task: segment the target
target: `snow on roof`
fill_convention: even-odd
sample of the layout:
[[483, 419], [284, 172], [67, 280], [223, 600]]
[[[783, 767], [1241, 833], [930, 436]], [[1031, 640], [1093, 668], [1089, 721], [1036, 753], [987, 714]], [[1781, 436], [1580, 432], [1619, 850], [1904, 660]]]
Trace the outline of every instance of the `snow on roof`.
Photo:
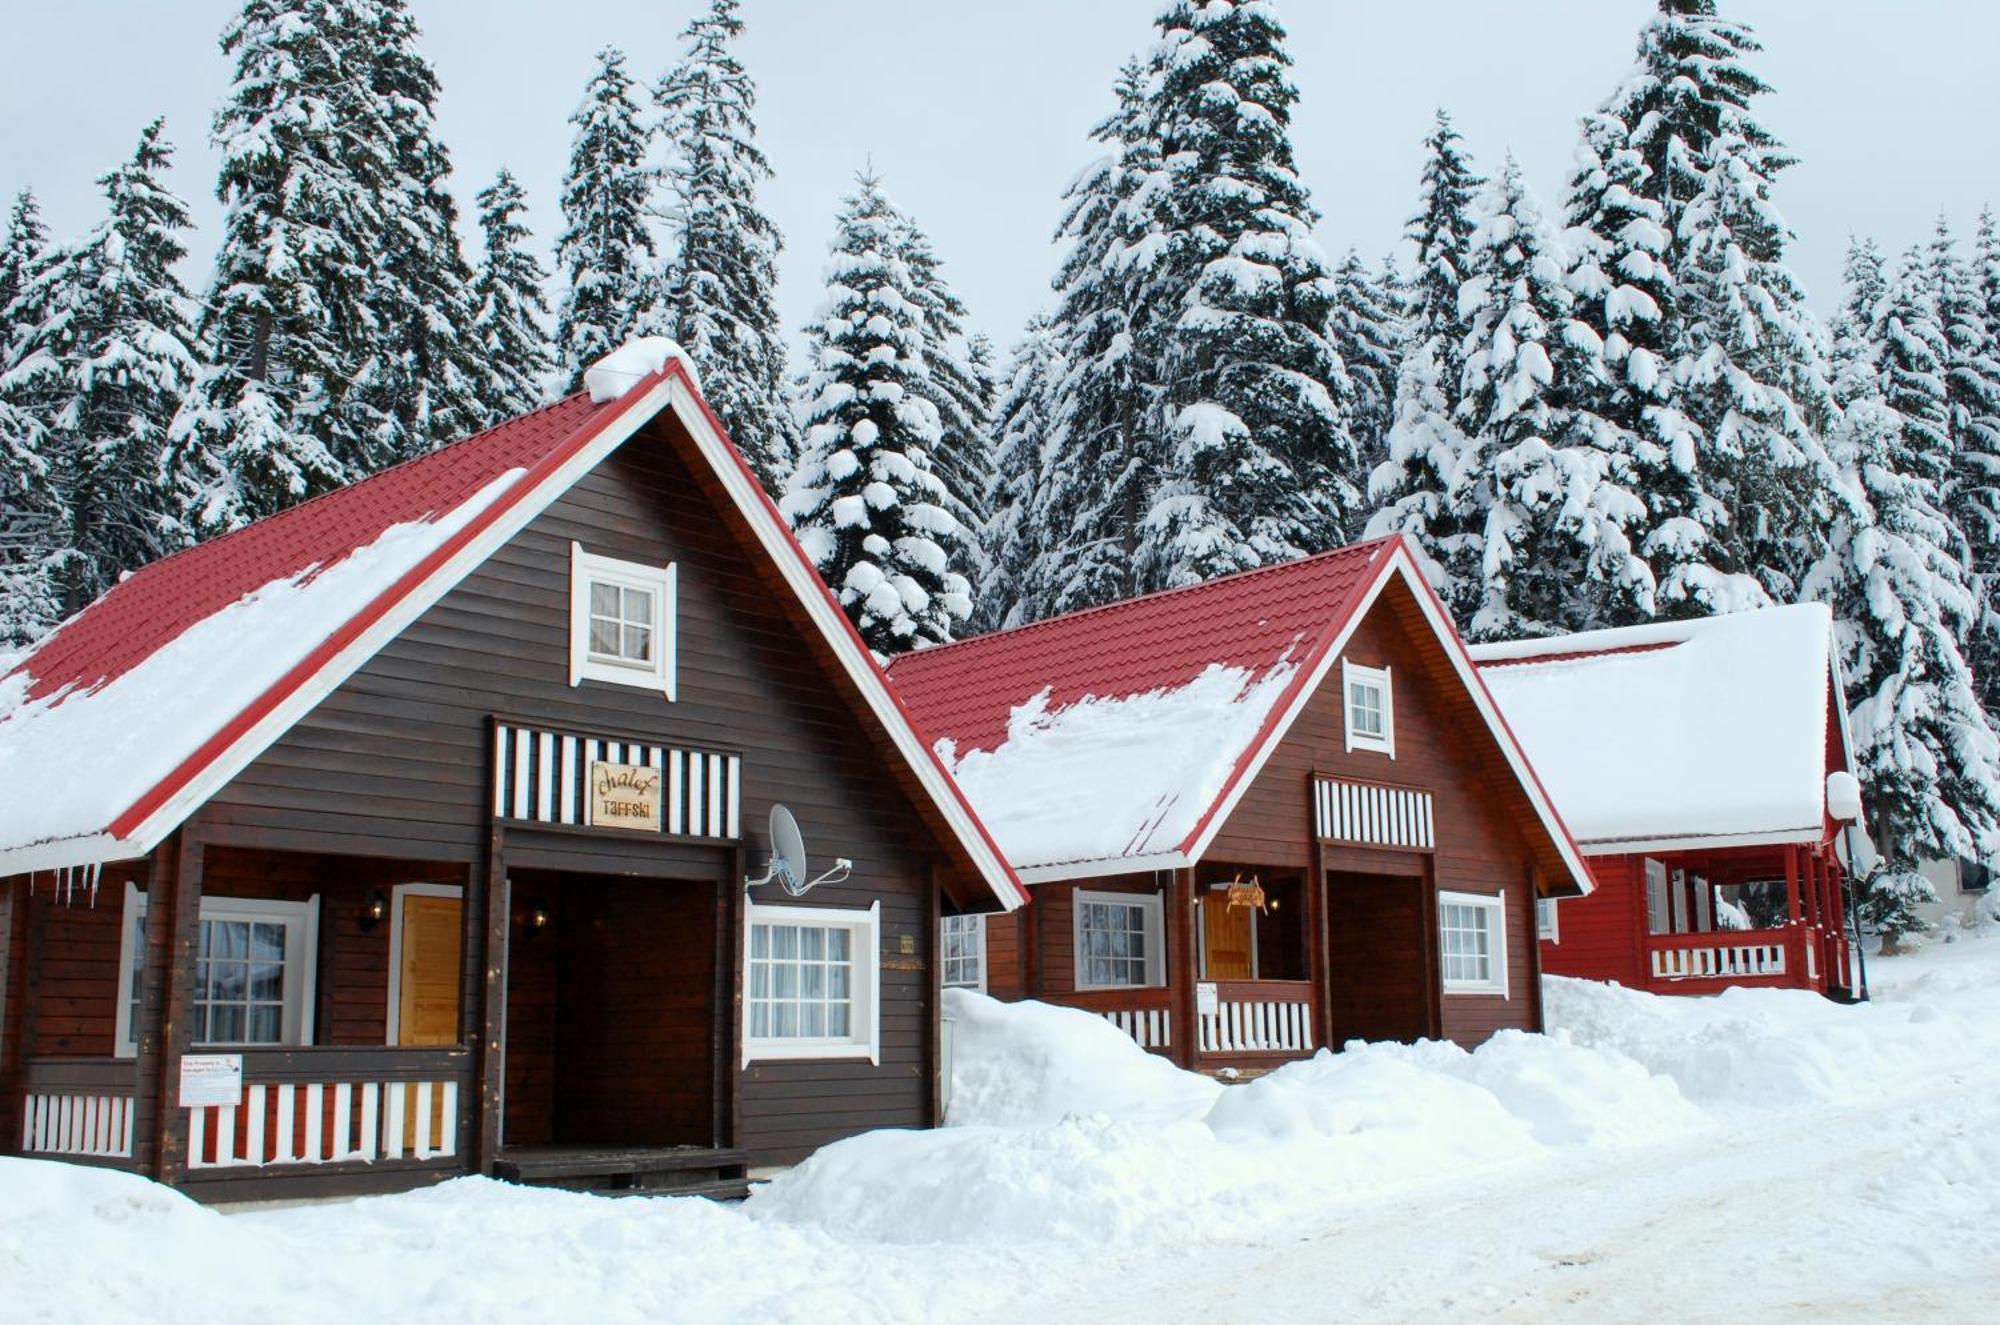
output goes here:
[[1030, 871], [1090, 861], [1143, 869], [1149, 857], [1182, 853], [1309, 666], [1315, 652], [1349, 615], [1395, 543], [1380, 539], [1277, 567], [1256, 570], [904, 655], [891, 665], [890, 677], [1015, 868]]
[[143, 855], [379, 648], [618, 446], [662, 413], [674, 413], [719, 481], [729, 510], [748, 525], [907, 766], [916, 784], [1001, 904], [1010, 909], [1024, 899], [1018, 881], [941, 764], [915, 733], [887, 682], [698, 391], [671, 341], [628, 345], [598, 365], [624, 373], [636, 363], [654, 364], [647, 376], [599, 402], [585, 392], [150, 565], [134, 573], [0, 672], [0, 874], [92, 864]]
[[1684, 840], [1783, 841], [1818, 836], [1823, 824], [1832, 656], [1832, 613], [1822, 604], [1803, 604], [1708, 618], [1472, 647], [1471, 656], [1578, 841], [1600, 853]]

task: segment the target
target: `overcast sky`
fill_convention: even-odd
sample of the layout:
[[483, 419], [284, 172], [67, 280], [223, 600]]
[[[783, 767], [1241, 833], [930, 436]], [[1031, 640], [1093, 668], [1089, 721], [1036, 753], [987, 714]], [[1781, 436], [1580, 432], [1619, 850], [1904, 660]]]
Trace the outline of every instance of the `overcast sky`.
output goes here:
[[[791, 330], [815, 309], [834, 209], [857, 169], [872, 160], [894, 199], [929, 232], [978, 329], [1008, 345], [1029, 313], [1047, 303], [1060, 191], [1091, 155], [1087, 129], [1107, 111], [1117, 65], [1150, 40], [1156, 0], [746, 0], [742, 57], [759, 83], [761, 138], [778, 174], [763, 199], [787, 240], [779, 298]], [[1578, 115], [1601, 101], [1628, 67], [1651, 0], [1292, 0], [1282, 4], [1301, 97], [1293, 130], [1302, 173], [1322, 213], [1322, 243], [1377, 258], [1394, 244], [1414, 200], [1421, 139], [1438, 104], [1451, 109], [1482, 168], [1494, 169], [1511, 148], [1552, 206], [1567, 174]], [[1822, 310], [1834, 306], [1847, 233], [1872, 233], [1893, 250], [1926, 237], [1941, 208], [1967, 236], [1981, 206], [2000, 195], [1992, 136], [2000, 122], [2000, 4], [1989, 0], [1723, 0], [1724, 12], [1752, 23], [1768, 48], [1755, 67], [1778, 90], [1759, 107], [1766, 124], [1803, 157], [1777, 193], [1798, 238], [1794, 263]], [[188, 279], [204, 286], [219, 216], [207, 130], [230, 73], [215, 40], [239, 0], [0, 0], [0, 190], [33, 185], [59, 234], [85, 228], [97, 215], [96, 177], [129, 152], [142, 124], [163, 113], [181, 150], [174, 181], [202, 225]], [[538, 242], [551, 246], [573, 111], [600, 45], [619, 45], [648, 84], [671, 63], [696, 0], [413, 0], [443, 90], [440, 117], [463, 207], [504, 163], [528, 189]]]

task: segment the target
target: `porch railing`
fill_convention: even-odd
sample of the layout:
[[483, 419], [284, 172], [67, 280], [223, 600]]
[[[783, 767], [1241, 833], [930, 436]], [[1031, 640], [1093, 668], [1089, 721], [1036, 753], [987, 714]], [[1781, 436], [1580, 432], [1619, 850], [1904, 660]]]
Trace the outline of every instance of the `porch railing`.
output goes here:
[[133, 1156], [135, 1069], [129, 1058], [30, 1058], [24, 1066], [22, 1153], [72, 1156], [111, 1160], [129, 1159]]
[[1198, 1012], [1200, 1049], [1203, 1054], [1255, 1053], [1310, 1053], [1315, 1046], [1311, 1012], [1312, 984], [1308, 981], [1263, 981], [1215, 982], [1216, 998], [1212, 1011], [1203, 1005]]
[[1150, 1050], [1169, 1049], [1173, 1044], [1173, 1018], [1169, 991], [1162, 987], [1083, 991], [1059, 996], [1055, 1001], [1097, 1014], [1129, 1035], [1140, 1047]]
[[244, 1097], [236, 1104], [188, 1108], [188, 1166], [190, 1170], [269, 1166], [447, 1160], [459, 1154], [459, 1100], [461, 1084], [469, 1079], [470, 1054], [462, 1048], [313, 1048], [244, 1051]]
[[1786, 975], [1788, 937], [1784, 930], [1740, 930], [1651, 936], [1646, 941], [1651, 977], [1663, 980], [1772, 978]]

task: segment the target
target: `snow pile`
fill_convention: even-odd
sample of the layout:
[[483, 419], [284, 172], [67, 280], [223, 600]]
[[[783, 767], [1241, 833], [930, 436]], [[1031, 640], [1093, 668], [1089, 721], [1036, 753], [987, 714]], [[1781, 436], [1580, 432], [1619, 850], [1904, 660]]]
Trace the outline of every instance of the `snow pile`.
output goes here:
[[949, 1121], [955, 1125], [1027, 1126], [1056, 1123], [1075, 1115], [1103, 1115], [1125, 1121], [1158, 1122], [1203, 1118], [1223, 1088], [1211, 1078], [1179, 1069], [1163, 1057], [1141, 1051], [1127, 1034], [1095, 1014], [1036, 1002], [1007, 1004], [966, 989], [945, 990], [945, 1013], [954, 1023], [954, 1078]]
[[1870, 1004], [1848, 1007], [1800, 990], [1732, 989], [1712, 997], [1690, 998], [1651, 995], [1608, 984], [1550, 976], [1544, 978], [1545, 1012], [1551, 1032], [1587, 1049], [1617, 1052], [1676, 1082], [1685, 1096], [1711, 1110], [1778, 1110], [1842, 1098], [1949, 1056], [1966, 1031], [1964, 1019], [1927, 998], [1908, 1000], [1886, 993]]
[[1051, 711], [1046, 690], [1011, 712], [1007, 739], [995, 748], [958, 754], [949, 741], [939, 743], [938, 752], [1015, 868], [1177, 850], [1215, 798], [1292, 679], [1297, 665], [1286, 660], [1256, 676], [1250, 669], [1212, 664], [1183, 686], [1118, 697], [1088, 697]]
[[1565, 821], [1579, 841], [1626, 841], [1700, 834], [1751, 834], [1820, 826], [1823, 814], [1831, 617], [1824, 604], [1809, 603], [1705, 619], [1473, 647], [1470, 654]]
[[[499, 476], [457, 507], [427, 520], [395, 525], [333, 564], [315, 566], [270, 583], [191, 627], [130, 670], [89, 691], [66, 690], [30, 702], [32, 653], [22, 671], [0, 680], [0, 787], [36, 787], [39, 794], [0, 796], [0, 848], [97, 833], [190, 755], [230, 717], [286, 675], [330, 635], [448, 540], [522, 475], [517, 468]], [[66, 776], [52, 784], [45, 773], [61, 767]]]
[[680, 345], [668, 337], [648, 336], [629, 340], [594, 363], [584, 372], [584, 385], [593, 403], [601, 404], [621, 398], [641, 382], [661, 372], [670, 361], [679, 360], [694, 381], [695, 367]]

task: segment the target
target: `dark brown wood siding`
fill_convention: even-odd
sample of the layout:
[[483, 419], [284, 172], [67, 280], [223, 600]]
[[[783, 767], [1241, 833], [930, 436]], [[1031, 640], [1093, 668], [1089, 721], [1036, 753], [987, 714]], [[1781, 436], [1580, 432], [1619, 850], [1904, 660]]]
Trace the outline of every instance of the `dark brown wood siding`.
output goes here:
[[[712, 480], [683, 462], [677, 425], [655, 424], [584, 478], [367, 663], [232, 782], [203, 814], [210, 840], [473, 863], [488, 826], [490, 715], [499, 714], [527, 724], [743, 754], [743, 821], [762, 856], [762, 822], [773, 801], [790, 805], [819, 864], [844, 855], [856, 863], [851, 881], [812, 893], [811, 905], [860, 906], [882, 900], [882, 942], [900, 966], [882, 971], [882, 1062], [753, 1064], [740, 1080], [740, 1142], [762, 1163], [794, 1158], [817, 1144], [874, 1125], [912, 1125], [928, 1120], [930, 1031], [925, 999], [934, 945], [927, 889], [933, 868], [962, 901], [979, 900], [932, 827], [934, 813], [907, 794], [907, 774], [886, 757], [881, 732], [857, 717], [850, 687], [772, 578], [767, 560], [718, 510]], [[642, 689], [597, 683], [567, 684], [571, 542], [599, 555], [678, 568], [678, 703]], [[509, 865], [687, 878], [689, 848], [508, 828]], [[732, 867], [729, 852], [708, 848], [711, 881]]]
[[[1553, 849], [1530, 841], [1540, 834], [1527, 801], [1406, 587], [1392, 582], [1349, 639], [1343, 657], [1359, 665], [1392, 669], [1395, 756], [1345, 748], [1342, 673], [1338, 660], [1220, 830], [1206, 857], [1305, 868], [1315, 852], [1310, 790], [1314, 773], [1425, 790], [1433, 795], [1436, 841], [1433, 874], [1437, 889], [1506, 895], [1510, 997], [1454, 995], [1442, 999], [1442, 1034], [1470, 1046], [1503, 1028], [1539, 1029], [1539, 1001], [1533, 993], [1534, 912], [1530, 870], [1554, 864]], [[1372, 938], [1386, 969], [1407, 969], [1408, 926], [1399, 925]], [[1367, 849], [1348, 849], [1348, 868], [1363, 870]]]

